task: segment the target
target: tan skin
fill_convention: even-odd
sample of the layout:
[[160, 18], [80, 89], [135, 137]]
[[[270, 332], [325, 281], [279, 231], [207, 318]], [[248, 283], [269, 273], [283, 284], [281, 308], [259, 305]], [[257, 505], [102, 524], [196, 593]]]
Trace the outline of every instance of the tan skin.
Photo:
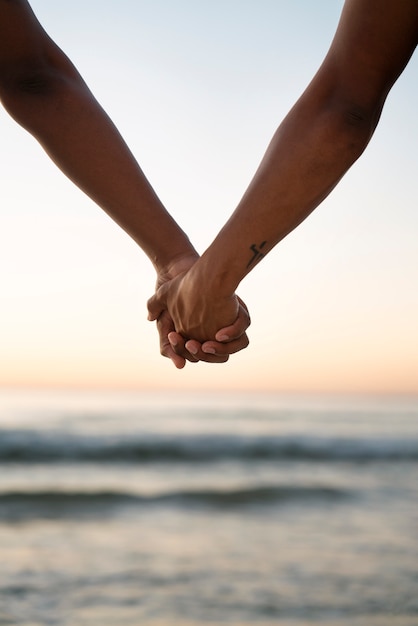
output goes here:
[[[253, 268], [261, 258], [298, 225], [323, 201], [366, 148], [378, 123], [385, 100], [391, 88], [407, 64], [418, 42], [418, 0], [346, 0], [336, 33], [328, 53], [314, 78], [277, 130], [255, 175], [237, 208], [216, 238], [199, 260], [186, 274], [166, 283], [149, 302], [150, 317], [155, 319], [164, 308], [168, 310], [177, 330], [187, 337], [199, 340], [211, 336], [241, 281]], [[180, 352], [191, 343], [181, 342], [177, 334], [170, 334], [174, 349]]]
[[[192, 267], [199, 257], [189, 240], [163, 206], [115, 126], [93, 96], [75, 67], [44, 31], [26, 0], [0, 0], [0, 100], [11, 116], [35, 137], [64, 174], [111, 216], [138, 244], [149, 257], [157, 273], [157, 286], [161, 286]], [[226, 314], [220, 328], [226, 327], [229, 342], [212, 341], [205, 345], [208, 352], [203, 352], [199, 343], [193, 343], [193, 354], [184, 349], [181, 355], [175, 353], [168, 340], [168, 333], [174, 330], [173, 322], [167, 312], [160, 317], [159, 325], [162, 353], [172, 359], [176, 367], [182, 368], [187, 360], [193, 361], [224, 362], [233, 353], [249, 345], [245, 331], [249, 324], [249, 317], [245, 306], [233, 295], [230, 310], [233, 315]]]

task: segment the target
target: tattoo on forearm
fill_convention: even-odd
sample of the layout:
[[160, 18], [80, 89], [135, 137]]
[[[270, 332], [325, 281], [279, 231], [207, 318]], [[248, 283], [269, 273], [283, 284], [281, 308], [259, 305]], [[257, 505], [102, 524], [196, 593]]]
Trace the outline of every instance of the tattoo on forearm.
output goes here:
[[250, 249], [253, 253], [253, 255], [249, 262], [248, 261], [247, 268], [248, 268], [252, 265], [258, 263], [264, 256], [264, 255], [261, 251], [264, 247], [267, 242], [268, 241], [264, 241], [258, 246], [255, 244], [250, 245]]

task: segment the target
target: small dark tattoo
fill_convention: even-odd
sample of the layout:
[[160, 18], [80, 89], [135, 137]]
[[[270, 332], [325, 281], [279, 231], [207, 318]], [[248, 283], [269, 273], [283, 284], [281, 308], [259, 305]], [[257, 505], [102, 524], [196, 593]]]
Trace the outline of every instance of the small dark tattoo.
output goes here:
[[248, 264], [247, 267], [248, 268], [253, 264], [254, 264], [260, 261], [264, 256], [264, 255], [261, 251], [264, 247], [267, 242], [263, 241], [258, 247], [256, 244], [251, 245], [250, 248], [253, 253], [253, 255]]

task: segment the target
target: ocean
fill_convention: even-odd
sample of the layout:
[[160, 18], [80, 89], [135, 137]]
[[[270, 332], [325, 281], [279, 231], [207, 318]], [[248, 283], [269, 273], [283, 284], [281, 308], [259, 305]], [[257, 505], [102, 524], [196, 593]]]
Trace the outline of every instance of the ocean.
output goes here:
[[262, 394], [18, 391], [0, 391], [0, 626], [194, 626], [211, 625], [310, 626], [418, 626], [418, 398], [302, 396]]

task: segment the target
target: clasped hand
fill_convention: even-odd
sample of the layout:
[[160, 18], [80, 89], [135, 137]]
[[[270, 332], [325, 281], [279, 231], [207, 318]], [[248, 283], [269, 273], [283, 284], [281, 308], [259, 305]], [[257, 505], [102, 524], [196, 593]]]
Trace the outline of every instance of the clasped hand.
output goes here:
[[178, 369], [184, 368], [186, 361], [193, 362], [203, 361], [211, 363], [222, 363], [227, 361], [230, 355], [247, 347], [249, 343], [246, 331], [250, 324], [250, 319], [247, 307], [235, 294], [225, 295], [211, 292], [202, 281], [196, 266], [197, 257], [192, 255], [177, 260], [158, 275], [156, 293], [148, 301], [148, 320], [156, 320], [160, 341], [160, 351], [163, 356], [170, 358]]

